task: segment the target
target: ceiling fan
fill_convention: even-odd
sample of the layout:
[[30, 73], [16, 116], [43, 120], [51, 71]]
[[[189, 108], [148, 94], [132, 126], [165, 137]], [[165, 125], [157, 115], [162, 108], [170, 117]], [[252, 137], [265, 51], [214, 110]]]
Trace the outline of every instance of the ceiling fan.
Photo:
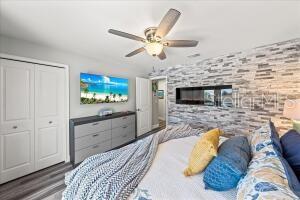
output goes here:
[[164, 38], [170, 31], [177, 21], [181, 13], [174, 9], [170, 9], [163, 18], [158, 27], [150, 27], [145, 29], [144, 33], [146, 37], [145, 39], [141, 37], [135, 35], [120, 31], [112, 29], [107, 30], [109, 33], [144, 43], [144, 47], [142, 47], [126, 55], [126, 57], [130, 57], [142, 52], [146, 50], [149, 55], [156, 56], [162, 60], [166, 59], [166, 55], [164, 51], [163, 52], [164, 47], [194, 47], [198, 45], [198, 41], [192, 40], [167, 40]]

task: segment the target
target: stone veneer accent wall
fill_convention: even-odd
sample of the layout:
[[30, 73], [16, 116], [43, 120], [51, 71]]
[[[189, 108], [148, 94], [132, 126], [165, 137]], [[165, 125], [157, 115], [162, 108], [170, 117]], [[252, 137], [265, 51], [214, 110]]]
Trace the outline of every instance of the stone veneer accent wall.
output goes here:
[[[236, 135], [247, 134], [272, 118], [282, 134], [287, 129], [291, 127], [291, 121], [286, 119], [282, 115], [284, 101], [288, 98], [291, 99], [300, 99], [300, 38], [291, 40], [263, 46], [246, 51], [234, 53], [200, 61], [193, 64], [178, 65], [163, 69], [150, 74], [150, 77], [159, 76], [168, 76], [168, 81], [167, 85], [168, 91], [168, 108], [169, 124], [184, 123], [197, 123], [207, 128], [218, 127], [222, 128], [226, 133]], [[234, 94], [233, 95], [234, 108], [229, 108], [215, 107], [199, 105], [188, 105], [176, 104], [176, 87], [201, 86], [209, 86], [211, 85], [232, 85]]]

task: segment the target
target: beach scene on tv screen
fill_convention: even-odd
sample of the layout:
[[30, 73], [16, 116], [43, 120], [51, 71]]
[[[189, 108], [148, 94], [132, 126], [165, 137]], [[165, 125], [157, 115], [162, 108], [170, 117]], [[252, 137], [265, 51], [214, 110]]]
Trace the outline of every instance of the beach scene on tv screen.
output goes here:
[[80, 82], [81, 100], [81, 104], [90, 104], [105, 103], [124, 102], [128, 101], [128, 79], [113, 77], [106, 76], [93, 74], [81, 73], [80, 76]]

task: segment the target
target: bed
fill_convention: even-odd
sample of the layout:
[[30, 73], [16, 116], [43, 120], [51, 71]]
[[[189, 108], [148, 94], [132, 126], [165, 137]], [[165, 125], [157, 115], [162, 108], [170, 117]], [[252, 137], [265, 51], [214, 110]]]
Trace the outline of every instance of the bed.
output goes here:
[[[272, 132], [268, 124], [267, 124], [256, 130], [250, 138], [250, 142], [252, 157], [245, 175], [238, 184], [238, 190], [234, 189], [224, 192], [216, 191], [205, 189], [203, 179], [203, 172], [190, 177], [184, 177], [183, 172], [188, 164], [190, 154], [195, 144], [203, 132], [193, 128], [189, 125], [169, 126], [167, 128], [136, 142], [130, 144], [119, 149], [92, 156], [83, 161], [76, 169], [66, 174], [65, 181], [67, 187], [63, 193], [63, 200], [107, 199], [111, 200], [120, 199], [141, 200], [160, 199], [158, 200], [179, 199], [200, 199], [207, 200], [214, 199], [218, 200], [237, 199], [241, 200], [268, 199], [287, 199], [292, 200], [299, 199], [290, 184], [287, 174], [279, 156], [274, 149], [271, 137]], [[221, 136], [219, 145], [227, 139]], [[234, 139], [232, 137], [226, 144]]]
[[[204, 189], [203, 177], [203, 173], [190, 177], [186, 177], [183, 175], [183, 171], [188, 164], [188, 159], [194, 145], [199, 137], [197, 136], [192, 136], [184, 138], [175, 139], [159, 145], [155, 159], [146, 175], [128, 199], [134, 200], [161, 199], [167, 200], [170, 199], [190, 199], [188, 200], [199, 199], [207, 200], [214, 199], [219, 200], [232, 199], [232, 200], [236, 198], [236, 190], [232, 190], [224, 192], [218, 192]], [[222, 142], [227, 138], [221, 137]]]

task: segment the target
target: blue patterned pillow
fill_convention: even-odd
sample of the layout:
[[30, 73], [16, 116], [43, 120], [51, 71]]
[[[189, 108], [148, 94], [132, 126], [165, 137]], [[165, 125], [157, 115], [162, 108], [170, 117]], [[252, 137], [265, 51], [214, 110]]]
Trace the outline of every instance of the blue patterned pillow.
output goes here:
[[270, 127], [268, 123], [260, 128], [254, 131], [250, 138], [250, 142], [252, 157], [261, 151], [263, 151], [263, 149], [269, 147], [267, 146], [272, 145], [272, 141], [270, 137], [270, 131], [269, 133]]
[[[283, 199], [288, 200], [295, 200], [300, 198], [296, 196], [298, 193], [294, 193], [292, 189], [296, 189], [290, 187], [290, 180], [288, 180], [288, 173], [290, 170], [286, 171], [283, 165], [282, 161], [282, 157], [278, 156], [278, 151], [274, 148], [274, 143], [271, 142], [272, 145], [267, 145], [263, 148], [258, 151], [255, 151], [248, 167], [247, 173], [245, 177], [238, 183], [238, 190], [236, 199], [239, 200], [273, 199], [279, 200]], [[271, 141], [271, 128], [268, 124], [255, 131], [253, 138], [259, 138], [262, 133], [270, 133], [262, 135], [270, 135], [265, 141]], [[257, 146], [260, 139], [251, 139], [251, 146], [253, 147]]]
[[247, 138], [242, 136], [237, 136], [229, 139], [224, 142], [219, 148], [218, 152], [218, 156], [214, 158], [212, 162], [209, 164], [204, 173], [204, 178], [205, 188], [214, 190], [219, 191], [224, 191], [229, 190], [236, 187], [240, 179], [244, 176], [247, 169], [248, 164], [250, 160], [250, 147]]

